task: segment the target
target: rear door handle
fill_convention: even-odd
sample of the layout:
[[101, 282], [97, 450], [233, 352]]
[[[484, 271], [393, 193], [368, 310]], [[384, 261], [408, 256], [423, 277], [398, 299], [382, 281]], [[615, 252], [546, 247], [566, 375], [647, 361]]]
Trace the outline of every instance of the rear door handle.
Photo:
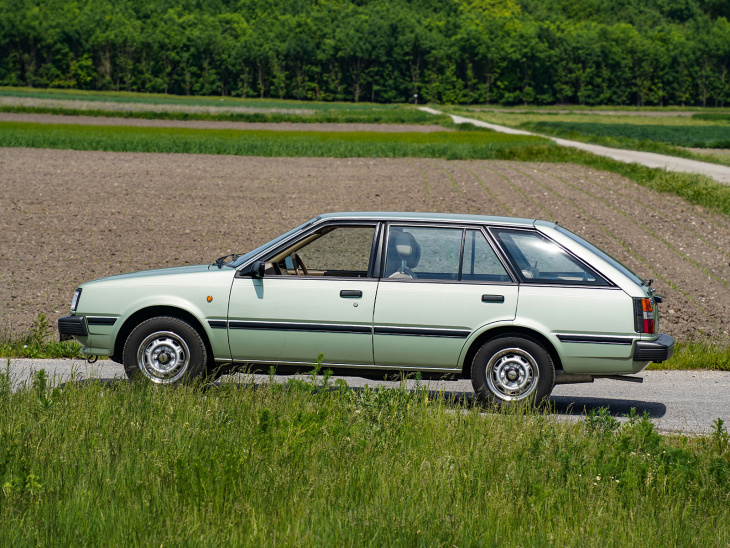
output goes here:
[[358, 290], [341, 290], [340, 293], [340, 297], [345, 298], [361, 298], [362, 296], [362, 291]]
[[493, 295], [486, 294], [482, 295], [482, 302], [489, 303], [502, 303], [506, 300], [505, 299], [503, 295]]

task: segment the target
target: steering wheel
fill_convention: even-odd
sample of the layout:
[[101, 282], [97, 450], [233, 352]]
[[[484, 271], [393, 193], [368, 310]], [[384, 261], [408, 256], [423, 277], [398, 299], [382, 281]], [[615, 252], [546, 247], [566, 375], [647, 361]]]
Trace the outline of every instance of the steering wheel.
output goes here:
[[292, 260], [294, 264], [295, 270], [297, 276], [303, 275], [298, 272], [300, 267], [304, 276], [308, 275], [308, 271], [298, 254], [295, 252], [291, 254]]

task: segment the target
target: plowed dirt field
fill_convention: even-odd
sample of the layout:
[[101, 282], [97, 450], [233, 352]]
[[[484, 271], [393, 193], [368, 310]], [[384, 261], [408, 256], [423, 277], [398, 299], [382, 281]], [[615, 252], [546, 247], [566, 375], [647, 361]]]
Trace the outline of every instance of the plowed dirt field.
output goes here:
[[708, 338], [724, 344], [730, 343], [730, 219], [687, 204], [674, 196], [655, 193], [618, 176], [572, 165], [485, 161], [458, 161], [395, 159], [258, 158], [250, 157], [93, 152], [13, 148], [0, 150], [0, 326], [20, 334], [42, 312], [53, 321], [66, 314], [75, 285], [94, 278], [141, 269], [210, 262], [220, 255], [250, 249], [323, 211], [352, 210], [404, 210], [506, 215], [555, 220], [604, 249], [645, 278], [651, 278], [665, 301], [660, 310], [662, 330], [682, 340]]

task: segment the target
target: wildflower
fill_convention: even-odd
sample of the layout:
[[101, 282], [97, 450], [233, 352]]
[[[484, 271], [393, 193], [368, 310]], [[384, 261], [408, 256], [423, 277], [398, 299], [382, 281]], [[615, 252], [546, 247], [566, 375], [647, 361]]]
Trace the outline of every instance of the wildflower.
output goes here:
[[596, 480], [599, 481], [601, 480], [601, 477], [600, 476], [596, 476]]
[[620, 480], [616, 479], [615, 481], [617, 484], [620, 483]]

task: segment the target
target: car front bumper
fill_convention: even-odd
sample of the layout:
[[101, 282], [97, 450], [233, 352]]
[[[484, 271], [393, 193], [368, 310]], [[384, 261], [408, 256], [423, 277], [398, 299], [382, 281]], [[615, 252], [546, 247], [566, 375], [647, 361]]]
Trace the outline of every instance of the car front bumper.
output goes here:
[[635, 361], [651, 361], [656, 363], [666, 361], [673, 355], [674, 347], [674, 340], [671, 336], [664, 334], [660, 334], [654, 341], [645, 341], [641, 340], [636, 342], [633, 359]]
[[84, 316], [77, 316], [70, 315], [62, 317], [58, 321], [59, 337], [61, 341], [70, 340], [75, 336], [79, 336], [83, 337], [88, 336], [88, 329]]

